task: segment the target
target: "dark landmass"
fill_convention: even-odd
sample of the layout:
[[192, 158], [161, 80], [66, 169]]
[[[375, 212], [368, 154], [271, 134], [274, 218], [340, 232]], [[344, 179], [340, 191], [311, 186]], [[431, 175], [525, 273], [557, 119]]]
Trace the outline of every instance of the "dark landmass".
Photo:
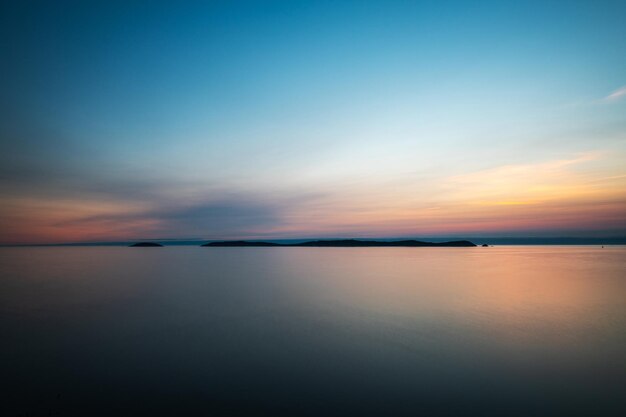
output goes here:
[[[500, 246], [513, 245], [599, 245], [626, 245], [626, 236], [620, 237], [500, 237], [472, 236], [425, 237], [419, 237], [429, 242], [442, 243], [453, 241], [467, 241], [474, 242], [479, 241], [490, 246], [496, 245]], [[0, 243], [0, 247], [46, 247], [117, 246], [129, 246], [136, 242], [128, 241], [108, 241], [104, 242], [84, 242], [62, 243], [24, 243], [18, 244]], [[158, 240], [162, 246], [197, 246], [208, 241], [206, 239], [195, 238], [183, 239], [173, 239], [163, 238]], [[274, 239], [264, 243], [275, 244], [279, 246], [290, 246], [294, 244], [309, 242], [313, 239]], [[363, 241], [373, 241], [392, 242], [406, 240], [417, 240], [412, 237], [380, 237], [376, 239], [363, 238]]]
[[138, 242], [140, 243], [135, 243], [130, 245], [130, 247], [164, 247], [161, 244], [153, 242]]
[[389, 241], [357, 240], [351, 238], [346, 240], [319, 240], [296, 243], [276, 243], [257, 241], [231, 241], [211, 242], [201, 245], [204, 247], [265, 247], [269, 246], [276, 247], [475, 247], [475, 244], [466, 240], [443, 242], [436, 243], [413, 240]]
[[230, 246], [237, 247], [244, 247], [248, 246], [261, 247], [288, 246], [297, 246], [290, 244], [282, 244], [269, 242], [257, 241], [221, 241], [219, 242], [214, 242], [206, 243], [202, 245], [203, 247], [208, 246], [220, 246], [225, 247], [223, 246], [230, 247]]

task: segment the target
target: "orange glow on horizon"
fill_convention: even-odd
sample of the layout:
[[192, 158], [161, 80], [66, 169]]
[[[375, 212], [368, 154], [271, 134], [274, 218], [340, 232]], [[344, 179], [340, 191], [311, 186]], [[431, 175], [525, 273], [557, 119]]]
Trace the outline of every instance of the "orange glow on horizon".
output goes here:
[[[604, 155], [590, 154], [567, 160], [553, 161], [535, 165], [506, 166], [460, 175], [432, 179], [415, 184], [398, 181], [396, 186], [374, 181], [350, 186], [338, 184], [334, 193], [301, 204], [285, 207], [278, 224], [250, 225], [224, 236], [209, 230], [192, 230], [195, 238], [269, 238], [323, 236], [348, 236], [461, 235], [497, 233], [522, 233], [529, 230], [626, 230], [626, 175], [619, 175], [623, 168]], [[154, 208], [150, 203], [138, 201], [111, 201], [79, 199], [16, 198], [5, 202], [2, 212], [2, 243], [53, 243], [122, 240], [145, 238], [187, 238], [191, 232], [175, 230], [164, 219], [151, 216]]]

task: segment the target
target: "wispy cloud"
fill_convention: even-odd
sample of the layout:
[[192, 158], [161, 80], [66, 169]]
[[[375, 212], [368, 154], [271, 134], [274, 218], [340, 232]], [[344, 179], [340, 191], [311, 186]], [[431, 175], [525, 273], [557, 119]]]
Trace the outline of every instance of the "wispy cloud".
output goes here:
[[232, 198], [228, 200], [207, 201], [190, 205], [156, 207], [145, 211], [125, 212], [113, 212], [71, 219], [62, 222], [57, 225], [66, 229], [74, 227], [89, 227], [95, 230], [117, 228], [121, 225], [150, 225], [142, 232], [150, 237], [159, 236], [192, 236], [218, 238], [225, 236], [243, 236], [254, 234], [257, 229], [265, 230], [281, 223], [281, 207], [279, 203], [250, 198]]
[[609, 102], [614, 102], [622, 99], [626, 97], [626, 86], [622, 86], [608, 95], [602, 99], [602, 101]]

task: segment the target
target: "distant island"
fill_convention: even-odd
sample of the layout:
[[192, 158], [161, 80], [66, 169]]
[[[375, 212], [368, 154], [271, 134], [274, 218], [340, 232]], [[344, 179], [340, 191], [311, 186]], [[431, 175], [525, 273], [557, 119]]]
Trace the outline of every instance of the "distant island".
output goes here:
[[137, 243], [135, 243], [128, 246], [130, 247], [164, 247], [161, 244], [153, 242], [139, 242]]
[[466, 240], [443, 242], [438, 243], [413, 240], [387, 241], [379, 241], [363, 240], [347, 239], [345, 240], [319, 240], [296, 243], [277, 243], [258, 241], [225, 241], [211, 242], [201, 245], [204, 247], [475, 247], [478, 245]]

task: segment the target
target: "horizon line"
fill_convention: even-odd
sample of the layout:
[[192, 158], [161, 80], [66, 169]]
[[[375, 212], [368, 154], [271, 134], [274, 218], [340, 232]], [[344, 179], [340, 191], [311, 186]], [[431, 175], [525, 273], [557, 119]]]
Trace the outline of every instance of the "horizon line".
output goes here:
[[156, 242], [173, 245], [191, 245], [195, 243], [229, 241], [270, 242], [296, 242], [318, 240], [342, 240], [349, 239], [369, 241], [374, 240], [392, 241], [397, 240], [427, 240], [432, 241], [467, 240], [480, 241], [480, 243], [507, 245], [530, 245], [534, 244], [543, 245], [557, 245], [562, 244], [566, 245], [605, 244], [622, 245], [626, 244], [626, 235], [604, 237], [582, 236], [472, 236], [427, 236], [417, 237], [413, 236], [393, 237], [333, 237], [293, 238], [278, 238], [260, 239], [252, 238], [248, 239], [240, 238], [235, 239], [197, 238], [154, 238], [94, 241], [38, 243], [0, 243], [0, 247], [26, 247], [59, 246], [111, 246], [124, 245], [139, 242]]

